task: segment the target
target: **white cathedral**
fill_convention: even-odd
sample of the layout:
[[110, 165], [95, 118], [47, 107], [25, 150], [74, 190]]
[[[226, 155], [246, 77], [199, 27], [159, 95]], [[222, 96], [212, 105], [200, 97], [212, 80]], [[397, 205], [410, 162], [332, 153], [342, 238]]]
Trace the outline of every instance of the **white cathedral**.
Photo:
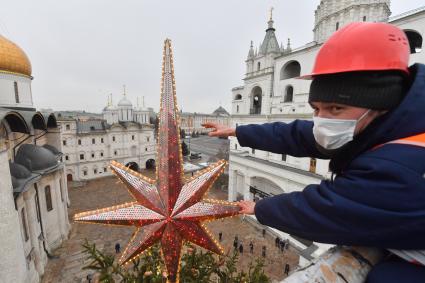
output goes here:
[[[357, 21], [388, 22], [397, 26], [405, 31], [411, 47], [411, 64], [418, 62], [425, 63], [425, 53], [422, 49], [422, 43], [425, 32], [425, 6], [390, 18], [390, 0], [322, 0], [315, 11], [314, 40], [298, 48], [291, 48], [289, 40], [287, 47], [279, 46], [276, 36], [273, 19], [270, 15], [264, 39], [255, 51], [252, 42], [246, 61], [246, 73], [243, 79], [244, 85], [232, 88], [232, 126], [248, 124], [259, 124], [278, 121], [289, 122], [298, 119], [312, 119], [313, 111], [308, 103], [308, 97], [310, 81], [295, 78], [310, 73], [313, 67], [315, 57], [323, 42], [335, 31], [349, 23]], [[330, 176], [328, 161], [308, 158], [297, 158], [290, 156], [276, 154], [239, 146], [236, 138], [231, 138], [230, 147], [229, 184], [228, 200], [248, 199], [252, 200], [291, 191], [300, 191], [309, 184], [317, 183]], [[322, 253], [328, 246], [314, 243], [271, 229], [275, 233], [285, 239], [289, 239], [295, 246], [304, 251], [305, 258], [309, 259]]]
[[58, 118], [58, 122], [61, 126], [63, 154], [63, 159], [66, 165], [66, 175], [68, 181], [77, 181], [93, 179], [112, 175], [108, 168], [110, 161], [115, 160], [127, 166], [136, 171], [146, 168], [153, 168], [155, 165], [156, 143], [154, 133], [154, 126], [149, 119], [153, 114], [153, 109], [145, 107], [144, 100], [140, 108], [138, 102], [136, 108], [128, 99], [124, 88], [123, 96], [115, 107], [112, 102], [112, 94], [108, 100], [108, 105], [103, 109], [102, 114], [103, 119], [87, 117], [66, 117], [62, 116]]
[[67, 209], [69, 204], [67, 184], [64, 172], [64, 165], [60, 160], [61, 154], [60, 131], [55, 116], [51, 113], [42, 113], [34, 108], [31, 86], [32, 76], [31, 63], [22, 49], [11, 41], [0, 35], [0, 241], [2, 248], [0, 255], [0, 282], [28, 283], [39, 282], [47, 262], [53, 249], [57, 248], [68, 235], [70, 228]]

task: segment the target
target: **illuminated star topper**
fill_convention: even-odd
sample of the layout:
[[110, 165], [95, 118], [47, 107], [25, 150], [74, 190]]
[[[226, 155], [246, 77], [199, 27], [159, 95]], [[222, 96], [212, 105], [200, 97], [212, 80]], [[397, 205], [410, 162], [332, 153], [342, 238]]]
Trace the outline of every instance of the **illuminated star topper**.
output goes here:
[[237, 215], [240, 209], [237, 205], [224, 201], [219, 200], [203, 199], [204, 195], [223, 171], [226, 163], [223, 159], [199, 172], [193, 177], [185, 180], [184, 173], [179, 131], [179, 120], [176, 99], [173, 60], [170, 40], [166, 39], [164, 43], [158, 138], [157, 151], [156, 180], [150, 179], [114, 161], [110, 165], [111, 170], [125, 185], [136, 201], [111, 207], [77, 214], [73, 217], [75, 221], [115, 225], [133, 226], [137, 228], [119, 261], [122, 265], [128, 263], [141, 255], [141, 253], [157, 242], [161, 243], [162, 253], [168, 274], [168, 282], [178, 282], [182, 246], [184, 241], [188, 241], [213, 252], [222, 254], [223, 250], [204, 225], [204, 221], [217, 219]]

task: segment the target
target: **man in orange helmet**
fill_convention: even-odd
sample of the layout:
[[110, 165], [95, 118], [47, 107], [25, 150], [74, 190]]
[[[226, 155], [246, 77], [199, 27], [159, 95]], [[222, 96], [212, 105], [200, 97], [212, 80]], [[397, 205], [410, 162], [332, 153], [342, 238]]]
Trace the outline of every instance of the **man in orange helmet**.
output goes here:
[[314, 110], [313, 121], [296, 120], [287, 124], [279, 122], [260, 125], [243, 125], [234, 129], [207, 122], [206, 127], [213, 128], [209, 135], [222, 137], [236, 136], [241, 146], [299, 157], [330, 159], [330, 167], [335, 177], [306, 187], [303, 191], [283, 194], [263, 199], [255, 203], [251, 201], [240, 201], [242, 213], [255, 214], [259, 222], [297, 236], [319, 242], [342, 245], [379, 247], [391, 251], [391, 258], [375, 266], [369, 274], [367, 283], [386, 282], [425, 282], [425, 65], [416, 64], [408, 68], [409, 46], [405, 33], [393, 25], [382, 23], [352, 23], [334, 33], [324, 44], [318, 52], [312, 74], [302, 77], [312, 79], [308, 101]]

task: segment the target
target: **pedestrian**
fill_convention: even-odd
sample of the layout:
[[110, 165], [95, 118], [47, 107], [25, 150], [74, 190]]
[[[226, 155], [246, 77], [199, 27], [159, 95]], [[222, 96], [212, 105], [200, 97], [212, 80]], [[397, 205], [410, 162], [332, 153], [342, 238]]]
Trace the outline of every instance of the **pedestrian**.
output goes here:
[[262, 229], [262, 236], [265, 237], [266, 233], [266, 229]]
[[252, 241], [251, 240], [249, 245], [250, 249], [250, 253], [253, 254], [254, 246]]
[[118, 241], [115, 245], [115, 251], [117, 254], [120, 253], [120, 244]]
[[280, 242], [280, 248], [281, 252], [283, 252], [285, 248], [285, 242], [286, 241], [282, 240]]
[[265, 258], [266, 256], [266, 246], [262, 246], [262, 257]]
[[86, 278], [88, 283], [91, 283], [93, 278], [93, 277], [92, 273], [88, 273], [90, 274], [87, 274]]
[[286, 263], [285, 265], [284, 272], [285, 275], [288, 276], [290, 271], [290, 267], [289, 264]]
[[239, 246], [239, 253], [242, 254], [243, 254], [243, 246], [242, 242]]
[[280, 238], [278, 237], [276, 237], [275, 242], [275, 246], [278, 247], [279, 247], [280, 242]]
[[222, 239], [222, 233], [220, 230], [219, 235], [219, 240], [221, 243]]
[[377, 247], [395, 255], [372, 267], [367, 279], [367, 283], [424, 282], [425, 274], [425, 261], [420, 251], [425, 249], [425, 196], [425, 161], [425, 64], [416, 64], [409, 67], [410, 48], [406, 34], [396, 26], [380, 22], [358, 22], [349, 24], [335, 32], [322, 45], [317, 54], [312, 73], [301, 78], [311, 79], [308, 101], [314, 111], [312, 120], [296, 120], [290, 123], [277, 122], [260, 125], [241, 125], [234, 129], [221, 125], [208, 123], [204, 126], [215, 129], [208, 135], [221, 137], [236, 136], [239, 146], [299, 157], [330, 160], [331, 180], [324, 180], [317, 184], [310, 184], [304, 190], [273, 196], [257, 201], [240, 201], [241, 213], [254, 214], [260, 223], [309, 240], [338, 245]]
[[238, 240], [235, 238], [233, 242], [233, 246], [235, 250], [237, 249], [238, 245]]

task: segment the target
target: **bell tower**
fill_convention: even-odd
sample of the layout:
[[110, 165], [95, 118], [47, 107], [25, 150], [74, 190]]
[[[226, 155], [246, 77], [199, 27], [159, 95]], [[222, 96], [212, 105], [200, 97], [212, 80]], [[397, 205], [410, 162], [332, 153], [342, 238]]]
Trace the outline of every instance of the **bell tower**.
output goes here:
[[327, 40], [332, 33], [349, 23], [366, 21], [371, 22], [386, 22], [391, 13], [390, 8], [390, 0], [322, 0], [315, 11], [314, 38], [315, 41], [320, 44]]

